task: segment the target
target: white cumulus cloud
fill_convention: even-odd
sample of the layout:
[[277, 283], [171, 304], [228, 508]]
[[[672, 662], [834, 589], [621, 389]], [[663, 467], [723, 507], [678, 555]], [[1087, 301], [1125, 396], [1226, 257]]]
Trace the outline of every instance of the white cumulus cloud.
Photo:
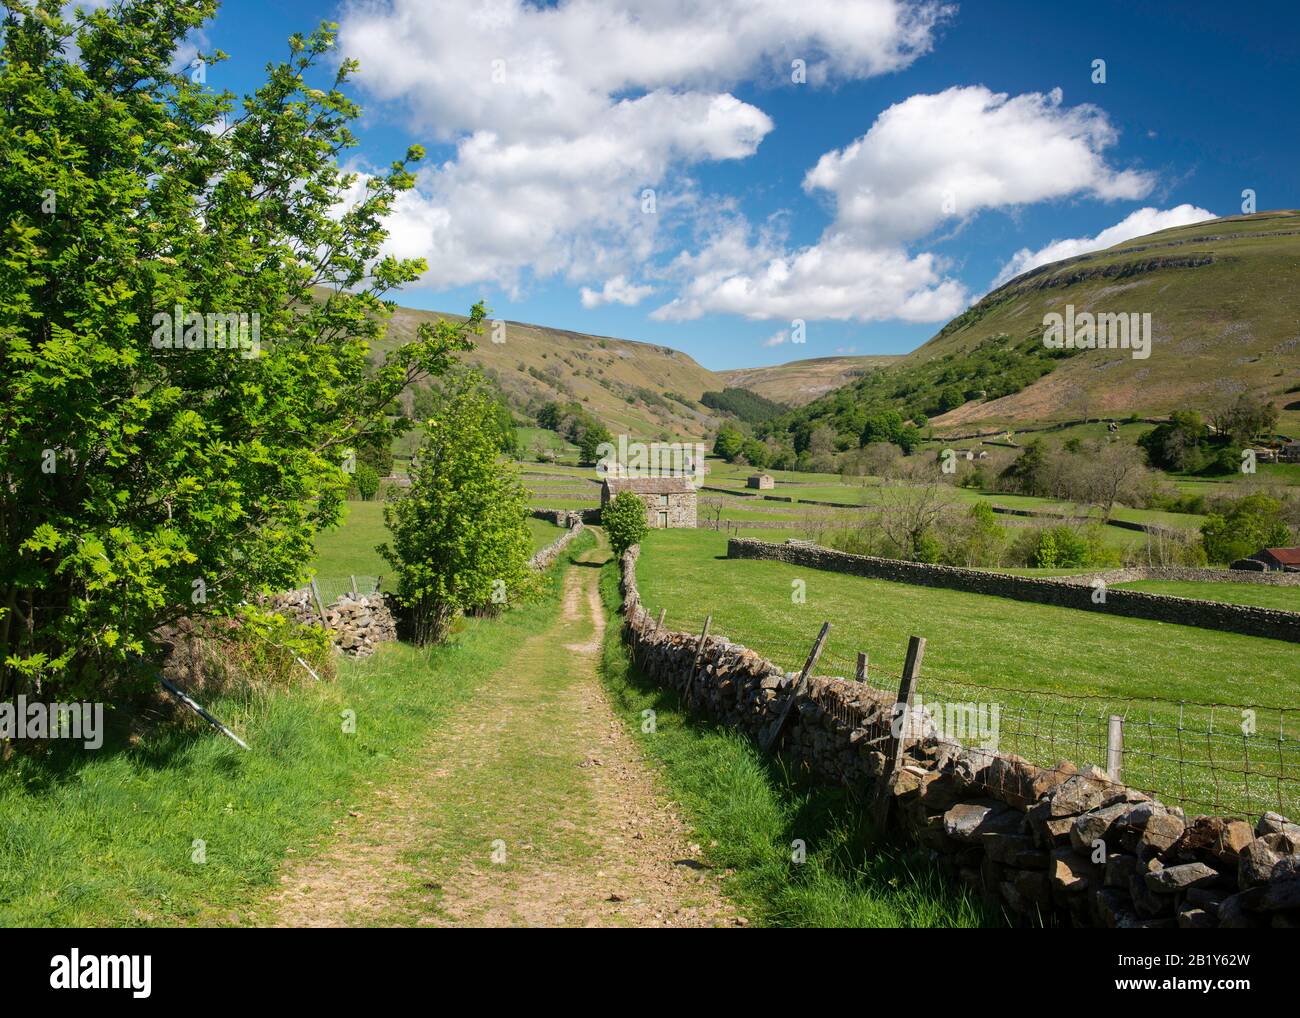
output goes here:
[[1190, 204], [1182, 204], [1165, 211], [1147, 207], [1136, 210], [1117, 223], [1094, 236], [1055, 240], [1038, 250], [1020, 249], [999, 272], [993, 283], [994, 288], [1031, 269], [1075, 256], [1108, 248], [1125, 241], [1161, 230], [1193, 224], [1215, 218], [1214, 213]]
[[[372, 96], [404, 108], [413, 127], [454, 148], [454, 156], [419, 173], [417, 189], [400, 200], [391, 223], [394, 251], [426, 258], [430, 269], [421, 284], [438, 289], [489, 281], [514, 291], [528, 279], [558, 276], [576, 283], [632, 274], [661, 247], [661, 214], [695, 201], [689, 168], [702, 163], [748, 158], [774, 126], [767, 114], [729, 92], [741, 82], [789, 84], [792, 59], [805, 60], [810, 85], [863, 78], [901, 69], [929, 50], [950, 6], [926, 0], [716, 0], [566, 0], [548, 7], [517, 0], [442, 0], [433, 15], [427, 0], [352, 4], [341, 17], [340, 51], [360, 61], [359, 85]], [[654, 191], [654, 211], [646, 211], [646, 189]]]
[[581, 287], [580, 298], [583, 307], [592, 308], [613, 303], [629, 306], [635, 305], [654, 292], [653, 286], [630, 283], [625, 276], [619, 275], [605, 281], [602, 289], [598, 291], [585, 287]]
[[911, 97], [883, 111], [867, 133], [844, 148], [825, 153], [804, 176], [805, 191], [828, 196], [834, 219], [816, 243], [791, 250], [769, 235], [750, 242], [742, 225], [731, 224], [713, 236], [697, 254], [680, 257], [671, 266], [684, 278], [680, 295], [655, 310], [654, 317], [670, 320], [692, 319], [711, 312], [730, 312], [758, 319], [791, 317], [926, 322], [946, 320], [967, 305], [970, 295], [936, 253], [909, 249], [947, 221], [957, 225], [985, 209], [1004, 209], [1073, 195], [1107, 200], [1142, 197], [1155, 185], [1150, 174], [1111, 167], [1104, 153], [1118, 138], [1105, 113], [1093, 105], [1065, 106], [1060, 90], [1012, 96], [973, 86]]

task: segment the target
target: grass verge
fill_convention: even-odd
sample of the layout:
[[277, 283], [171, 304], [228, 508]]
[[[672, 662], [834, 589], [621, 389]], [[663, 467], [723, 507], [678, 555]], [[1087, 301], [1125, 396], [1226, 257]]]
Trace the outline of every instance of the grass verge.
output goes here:
[[[649, 761], [659, 769], [672, 796], [681, 805], [712, 865], [731, 871], [723, 886], [756, 925], [806, 927], [966, 927], [1002, 925], [1002, 919], [977, 900], [947, 884], [919, 851], [871, 846], [871, 830], [846, 791], [797, 780], [778, 759], [765, 758], [743, 735], [685, 714], [674, 695], [649, 682], [630, 661], [619, 632], [617, 564], [604, 567], [600, 592], [611, 617], [603, 650], [601, 674], [616, 713], [636, 735]], [[796, 838], [804, 843], [807, 857], [801, 866], [792, 862]], [[654, 710], [655, 732], [641, 731], [646, 710]]]
[[[525, 638], [546, 628], [555, 614], [563, 566], [592, 540], [581, 535], [550, 572], [542, 599], [492, 620], [468, 619], [448, 644], [426, 651], [402, 644], [385, 644], [372, 660], [340, 663], [338, 682], [221, 699], [206, 705], [250, 743], [249, 753], [205, 729], [160, 728], [134, 745], [116, 736], [94, 754], [62, 742], [43, 758], [17, 757], [0, 770], [0, 926], [54, 926], [223, 925], [243, 922], [275, 880], [284, 857], [309, 853], [369, 783], [383, 782], [454, 706], [466, 699]], [[343, 731], [342, 714], [355, 712], [355, 735]]]

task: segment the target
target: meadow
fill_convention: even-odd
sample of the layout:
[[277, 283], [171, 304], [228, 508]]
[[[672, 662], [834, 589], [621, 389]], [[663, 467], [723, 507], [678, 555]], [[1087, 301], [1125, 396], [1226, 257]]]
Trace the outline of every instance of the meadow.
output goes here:
[[[316, 557], [313, 563], [322, 597], [328, 602], [348, 588], [351, 577], [356, 576], [359, 589], [367, 592], [389, 570], [386, 562], [376, 549], [390, 538], [383, 516], [384, 502], [354, 500], [347, 503], [345, 520], [340, 527], [318, 534], [316, 542]], [[556, 540], [564, 530], [548, 520], [529, 518], [527, 522], [534, 552]]]
[[[871, 682], [889, 690], [896, 688], [909, 635], [928, 640], [919, 688], [929, 700], [1000, 703], [1003, 713], [1002, 747], [1049, 765], [1065, 756], [1078, 764], [1105, 764], [1105, 718], [1114, 713], [1127, 718], [1126, 780], [1194, 808], [1218, 807], [1246, 813], [1275, 808], [1294, 814], [1300, 801], [1300, 658], [1293, 643], [811, 570], [780, 563], [726, 559], [726, 535], [705, 531], [655, 531], [644, 541], [638, 576], [643, 601], [652, 614], [667, 608], [666, 625], [675, 630], [700, 632], [706, 614], [712, 614], [712, 631], [753, 648], [789, 670], [799, 668], [822, 621], [833, 624], [817, 673], [852, 677], [856, 652], [868, 652]], [[1242, 731], [1243, 708], [1254, 708], [1255, 734]]]

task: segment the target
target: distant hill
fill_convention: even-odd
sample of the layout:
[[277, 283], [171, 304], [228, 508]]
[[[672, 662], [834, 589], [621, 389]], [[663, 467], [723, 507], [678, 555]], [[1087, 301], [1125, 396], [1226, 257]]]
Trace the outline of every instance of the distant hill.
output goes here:
[[[705, 391], [724, 389], [723, 378], [699, 365], [689, 355], [663, 346], [506, 321], [503, 343], [493, 343], [490, 324], [465, 358], [493, 376], [513, 407], [529, 417], [545, 402], [577, 400], [614, 432], [641, 439], [708, 440], [716, 430], [721, 414], [698, 403]], [[382, 351], [410, 341], [421, 321], [441, 319], [463, 320], [463, 316], [400, 308], [394, 314]]]
[[1032, 269], [985, 296], [902, 362], [909, 367], [960, 357], [985, 344], [1041, 344], [1044, 315], [1073, 305], [1076, 312], [1149, 312], [1152, 317], [1153, 348], [1148, 360], [1133, 359], [1126, 351], [1085, 351], [1056, 361], [1053, 370], [1019, 391], [996, 399], [970, 401], [935, 418], [935, 425], [1006, 424], [1095, 416], [1163, 415], [1180, 408], [1203, 409], [1223, 397], [1246, 391], [1272, 399], [1283, 412], [1284, 427], [1300, 425], [1300, 393], [1293, 391], [1300, 382], [1300, 212], [1290, 210], [1224, 218], [1158, 232], [1099, 251]]
[[747, 389], [776, 402], [794, 406], [800, 406], [846, 384], [866, 370], [890, 364], [901, 357], [888, 355], [871, 356], [836, 356], [798, 360], [775, 366], [726, 370], [717, 373], [728, 386]]
[[[1159, 232], [1100, 251], [1052, 263], [1024, 273], [982, 298], [917, 350], [855, 380], [768, 424], [774, 431], [796, 433], [812, 424], [827, 423], [841, 435], [857, 433], [868, 415], [895, 409], [905, 418], [926, 418], [940, 433], [1101, 417], [1162, 416], [1183, 408], [1205, 410], [1244, 391], [1278, 405], [1283, 432], [1300, 433], [1300, 212], [1281, 211], [1220, 219]], [[1151, 314], [1151, 356], [1137, 360], [1129, 350], [1048, 350], [1043, 343], [1045, 314], [1065, 314], [1068, 305], [1077, 313]]]
[[[1271, 399], [1280, 408], [1283, 432], [1300, 433], [1300, 211], [1280, 211], [1219, 219], [1160, 232], [1031, 270], [986, 295], [917, 350], [904, 356], [839, 356], [800, 360], [777, 366], [711, 372], [685, 354], [662, 346], [508, 321], [500, 345], [487, 330], [467, 358], [492, 374], [513, 405], [526, 416], [550, 400], [578, 400], [612, 430], [641, 438], [708, 440], [735, 401], [710, 408], [699, 401], [705, 392], [740, 388], [795, 409], [775, 419], [779, 431], [824, 419], [845, 434], [860, 427], [863, 414], [889, 408], [926, 416], [939, 431], [1023, 425], [1091, 417], [1160, 416], [1180, 408], [1204, 409], [1243, 390]], [[1120, 350], [1052, 352], [1042, 346], [1044, 314], [1063, 311], [1070, 304], [1077, 311], [1152, 314], [1152, 356], [1141, 361]], [[457, 316], [398, 308], [384, 349], [409, 340], [421, 319]]]

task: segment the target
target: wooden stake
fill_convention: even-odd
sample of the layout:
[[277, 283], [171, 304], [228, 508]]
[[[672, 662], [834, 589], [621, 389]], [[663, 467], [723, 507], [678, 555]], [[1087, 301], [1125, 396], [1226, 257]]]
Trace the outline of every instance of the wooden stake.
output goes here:
[[310, 582], [311, 589], [318, 611], [320, 626], [323, 630], [328, 631], [328, 625], [325, 618], [325, 614], [315, 577], [313, 577]]
[[1123, 756], [1123, 718], [1118, 715], [1110, 715], [1108, 721], [1107, 748], [1107, 772], [1111, 780], [1117, 783], [1121, 782], [1121, 776]]
[[866, 682], [868, 678], [868, 654], [865, 652], [858, 652], [857, 657], [857, 664], [855, 678], [856, 682]]
[[821, 652], [831, 624], [827, 621], [823, 625], [814, 643], [799, 677], [787, 698], [776, 722], [763, 743], [762, 747], [765, 752], [775, 745], [785, 725], [794, 703], [802, 695], [809, 676]]
[[895, 716], [890, 720], [898, 727], [899, 735], [885, 741], [886, 752], [885, 765], [876, 789], [876, 796], [873, 809], [878, 830], [883, 830], [892, 798], [891, 791], [893, 783], [911, 735], [911, 710], [914, 684], [919, 674], [926, 641], [920, 637], [912, 636], [909, 641], [904, 667], [894, 708]]
[[655, 635], [663, 625], [666, 613], [666, 607], [662, 608], [651, 634], [651, 635]]
[[712, 616], [708, 615], [706, 619], [699, 639], [691, 673], [683, 693], [684, 697], [688, 697], [700, 665], [701, 656], [710, 629]]
[[355, 575], [350, 575], [351, 591], [355, 598], [356, 594], [357, 596], [358, 591], [356, 579]]

